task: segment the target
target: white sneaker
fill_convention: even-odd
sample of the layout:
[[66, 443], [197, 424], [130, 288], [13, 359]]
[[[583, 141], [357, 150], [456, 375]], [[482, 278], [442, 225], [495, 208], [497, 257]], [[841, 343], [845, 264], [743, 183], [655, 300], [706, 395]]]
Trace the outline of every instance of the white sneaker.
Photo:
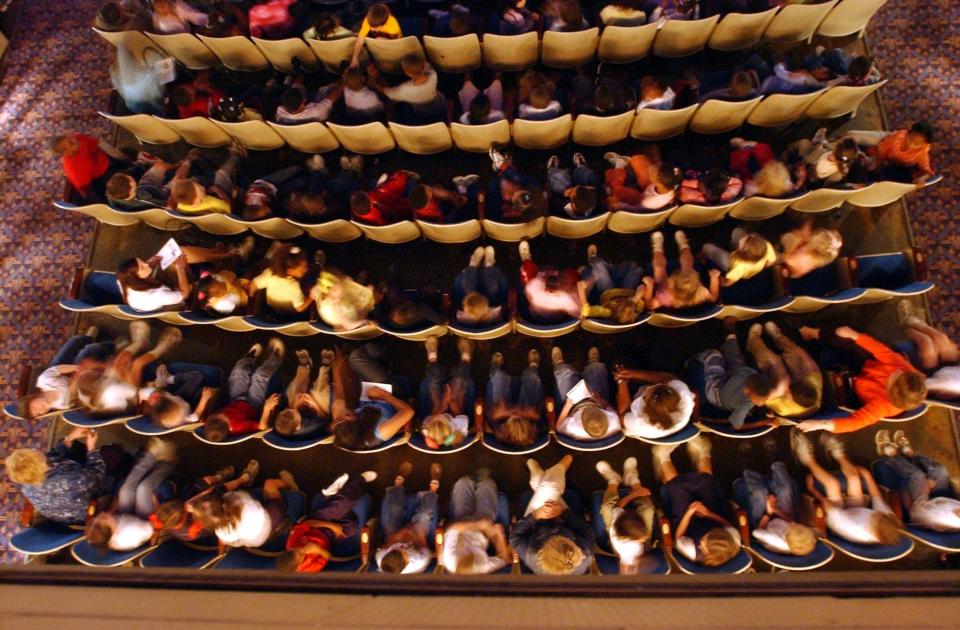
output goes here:
[[638, 462], [636, 457], [629, 457], [624, 460], [623, 469], [623, 482], [625, 486], [632, 487], [640, 484], [638, 472]]
[[559, 156], [555, 155], [551, 155], [548, 159], [546, 167], [548, 171], [552, 169], [559, 168], [560, 164]]
[[484, 248], [484, 266], [491, 267], [495, 265], [495, 249], [490, 244]]
[[321, 171], [325, 170], [325, 160], [323, 156], [319, 154], [315, 154], [306, 161], [305, 165], [307, 169], [314, 172]]
[[528, 260], [531, 258], [531, 254], [529, 242], [526, 240], [521, 240], [518, 246], [518, 250], [521, 261]]
[[483, 260], [485, 254], [485, 250], [483, 246], [478, 246], [473, 252], [469, 261], [469, 267], [479, 267]]
[[498, 173], [507, 161], [506, 157], [499, 151], [495, 148], [491, 147], [489, 151], [489, 155], [491, 159], [492, 163], [492, 170], [496, 173]]
[[626, 168], [629, 164], [629, 159], [625, 156], [612, 152], [608, 152], [604, 154], [604, 159], [614, 168]]
[[620, 475], [615, 472], [610, 464], [604, 460], [596, 462], [595, 468], [604, 478], [607, 481], [608, 485], [615, 485], [619, 486], [623, 480]]
[[371, 470], [361, 472], [361, 476], [366, 483], [371, 483], [376, 480], [378, 476], [376, 472]]
[[584, 155], [579, 152], [573, 153], [572, 159], [573, 165], [578, 168], [586, 164], [586, 159]]
[[[326, 488], [320, 492], [326, 497], [330, 497], [338, 494], [348, 480], [349, 478], [349, 474], [345, 473], [336, 479]], [[376, 478], [376, 474], [374, 473], [374, 479]]]

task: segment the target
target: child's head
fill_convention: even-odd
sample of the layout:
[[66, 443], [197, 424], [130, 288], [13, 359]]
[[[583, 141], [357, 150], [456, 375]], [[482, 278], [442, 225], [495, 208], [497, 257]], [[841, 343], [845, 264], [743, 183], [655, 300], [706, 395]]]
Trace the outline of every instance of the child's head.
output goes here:
[[536, 424], [530, 420], [520, 415], [511, 415], [507, 420], [495, 427], [495, 437], [504, 443], [520, 447], [526, 447], [532, 445], [536, 439], [538, 432], [538, 428]]
[[400, 302], [393, 307], [390, 312], [390, 320], [398, 326], [404, 327], [411, 326], [421, 321], [421, 314], [415, 303], [411, 300], [405, 299]]
[[659, 98], [663, 96], [667, 88], [666, 82], [662, 78], [651, 75], [647, 75], [641, 81], [640, 96], [642, 101], [649, 101]]
[[582, 416], [582, 423], [585, 431], [591, 438], [600, 438], [607, 434], [609, 427], [609, 420], [606, 414], [603, 410], [596, 406], [591, 405], [586, 407], [583, 411]]
[[612, 315], [611, 319], [618, 324], [623, 325], [631, 324], [636, 322], [639, 311], [638, 304], [632, 299], [622, 299], [616, 301], [611, 308]]
[[366, 78], [362, 71], [359, 67], [351, 67], [346, 70], [344, 74], [344, 82], [346, 89], [353, 91], [358, 91], [363, 89], [366, 85]]
[[834, 261], [839, 254], [842, 244], [842, 238], [839, 232], [832, 230], [822, 229], [814, 232], [810, 239], [809, 244], [810, 254], [818, 266], [824, 266]]
[[849, 168], [850, 163], [855, 160], [859, 152], [859, 148], [855, 140], [850, 137], [843, 137], [837, 144], [833, 153], [834, 158], [837, 163], [845, 167]]
[[744, 383], [744, 392], [750, 400], [756, 406], [761, 406], [765, 405], [773, 390], [775, 384], [769, 373], [765, 369], [751, 374]]
[[794, 522], [789, 524], [785, 532], [785, 541], [791, 552], [797, 556], [805, 556], [812, 553], [817, 543], [817, 538], [812, 528], [797, 522]]
[[21, 448], [13, 451], [7, 456], [5, 466], [9, 478], [15, 483], [23, 485], [38, 485], [45, 480], [49, 469], [45, 455], [36, 449]]
[[296, 409], [288, 408], [279, 412], [274, 423], [274, 429], [278, 434], [286, 436], [294, 434], [301, 427], [301, 413]]
[[127, 200], [134, 199], [136, 190], [136, 181], [130, 176], [124, 173], [115, 173], [108, 181], [106, 185], [105, 191], [108, 201]]
[[418, 184], [409, 192], [407, 200], [412, 210], [416, 211], [421, 210], [429, 204], [433, 196], [431, 187], [422, 184]]
[[471, 100], [469, 107], [468, 119], [471, 124], [481, 124], [489, 117], [491, 110], [491, 103], [489, 98], [485, 93], [481, 92]]
[[782, 162], [778, 160], [770, 160], [757, 171], [752, 180], [759, 194], [767, 197], [776, 198], [783, 197], [789, 194], [793, 191], [794, 187], [790, 172], [786, 165]]
[[383, 572], [390, 573], [399, 574], [406, 568], [408, 561], [405, 553], [398, 549], [393, 549], [383, 556], [380, 561], [380, 567]]
[[331, 12], [321, 12], [314, 21], [314, 28], [317, 37], [322, 39], [330, 35], [339, 27], [341, 22], [339, 16]]
[[288, 200], [287, 207], [292, 217], [296, 219], [307, 218], [314, 218], [319, 217], [327, 211], [327, 202], [326, 197], [323, 192], [314, 192], [306, 191], [292, 193]]
[[104, 26], [113, 27], [121, 27], [124, 16], [124, 12], [122, 7], [118, 2], [110, 1], [101, 5], [98, 11], [97, 16], [99, 20]]
[[374, 3], [368, 10], [366, 19], [370, 27], [377, 28], [384, 26], [391, 16], [390, 8], [384, 3]]
[[752, 263], [761, 261], [766, 257], [768, 242], [761, 236], [755, 233], [749, 233], [741, 238], [735, 253], [738, 260]]
[[18, 401], [17, 408], [18, 414], [29, 419], [33, 419], [51, 412], [51, 406], [49, 402], [41, 392]]
[[707, 203], [712, 204], [720, 203], [728, 185], [729, 177], [726, 172], [719, 169], [711, 169], [704, 175], [703, 182], [703, 192], [706, 199]]
[[671, 275], [668, 282], [668, 286], [672, 293], [675, 301], [678, 307], [688, 306], [694, 304], [700, 289], [703, 285], [698, 274], [694, 269], [687, 271], [678, 271]]
[[229, 420], [224, 416], [220, 414], [215, 414], [206, 419], [204, 426], [204, 435], [207, 440], [213, 442], [222, 442], [229, 435]]
[[848, 78], [853, 81], [859, 81], [869, 75], [873, 65], [873, 61], [870, 57], [863, 55], [858, 55], [848, 64], [847, 74]]
[[177, 401], [175, 397], [166, 392], [158, 392], [156, 400], [152, 401], [152, 409], [151, 416], [154, 423], [160, 427], [170, 429], [181, 425], [184, 421], [183, 406]]
[[473, 574], [477, 572], [477, 558], [475, 554], [467, 545], [462, 537], [457, 539], [457, 543], [455, 553], [457, 560], [455, 570], [455, 574]]
[[278, 571], [286, 573], [294, 573], [297, 569], [302, 561], [303, 553], [303, 548], [299, 547], [290, 550], [286, 550], [276, 557], [275, 563], [275, 567]]
[[370, 212], [371, 206], [371, 201], [369, 195], [364, 191], [354, 191], [350, 197], [350, 206], [352, 214], [361, 216]]
[[298, 86], [289, 89], [282, 95], [282, 107], [290, 114], [298, 113], [303, 110], [306, 101], [304, 92], [302, 88]]
[[289, 277], [299, 279], [304, 277], [309, 270], [309, 263], [306, 252], [301, 248], [297, 246], [289, 244], [284, 244], [275, 253], [271, 261], [271, 270], [273, 274], [282, 277]]
[[530, 106], [536, 109], [546, 109], [550, 105], [552, 98], [552, 93], [550, 89], [547, 85], [537, 85], [531, 90], [528, 101]]
[[894, 545], [902, 538], [899, 529], [899, 524], [894, 516], [886, 512], [875, 511], [871, 514], [870, 523], [870, 529], [876, 537], [880, 545]]
[[190, 179], [180, 179], [175, 182], [171, 188], [171, 200], [174, 206], [183, 205], [192, 205], [200, 203], [206, 195], [206, 191], [204, 187], [198, 183]]
[[654, 425], [665, 430], [673, 426], [675, 422], [672, 414], [678, 409], [681, 400], [678, 392], [672, 387], [666, 384], [656, 384], [648, 387], [643, 395], [646, 413], [650, 422]]
[[915, 370], [903, 370], [894, 373], [888, 383], [888, 392], [891, 403], [898, 408], [906, 410], [913, 409], [920, 405], [926, 397], [927, 390], [925, 380], [925, 375]]
[[464, 296], [462, 306], [464, 311], [469, 317], [477, 319], [485, 317], [489, 311], [490, 307], [488, 298], [482, 294], [476, 291], [472, 291]]
[[86, 535], [86, 541], [91, 545], [102, 550], [108, 548], [110, 540], [114, 534], [115, 524], [114, 518], [109, 513], [101, 513], [94, 518], [87, 528]]
[[187, 107], [195, 100], [195, 92], [192, 86], [187, 84], [181, 84], [172, 90], [170, 94], [170, 99], [173, 104], [179, 107]]
[[454, 11], [451, 16], [448, 25], [452, 35], [455, 36], [461, 36], [469, 34], [472, 30], [472, 27], [469, 13], [458, 12]]
[[596, 207], [597, 201], [597, 189], [592, 186], [576, 186], [573, 191], [570, 197], [571, 208], [576, 216], [585, 217], [592, 213]]
[[428, 444], [432, 448], [436, 448], [457, 446], [463, 442], [465, 437], [462, 433], [455, 431], [453, 426], [451, 414], [445, 413], [440, 413], [429, 416], [425, 419], [422, 424], [421, 430]]
[[717, 527], [704, 534], [699, 543], [703, 565], [709, 567], [718, 567], [731, 560], [739, 551], [739, 546], [731, 533], [726, 528]]
[[204, 530], [213, 530], [220, 526], [225, 520], [224, 502], [221, 497], [212, 493], [209, 493], [193, 503], [192, 510], [194, 517]]
[[569, 575], [578, 567], [583, 560], [583, 551], [569, 538], [565, 536], [555, 535], [547, 539], [536, 555], [537, 564], [543, 573], [551, 575]]
[[788, 71], [797, 72], [805, 70], [806, 53], [803, 47], [799, 47], [788, 51], [784, 57], [783, 63]]
[[79, 143], [71, 133], [66, 135], [58, 135], [53, 138], [50, 145], [53, 152], [58, 155], [63, 156], [71, 156], [77, 153], [79, 147]]
[[183, 502], [179, 500], [172, 500], [163, 503], [158, 506], [154, 514], [155, 519], [160, 525], [163, 530], [169, 530], [174, 528], [182, 523], [186, 515], [185, 507]]
[[645, 542], [650, 539], [651, 532], [644, 520], [639, 516], [635, 510], [625, 510], [613, 524], [613, 533], [618, 537], [641, 542]]
[[750, 74], [745, 71], [737, 71], [732, 75], [730, 85], [730, 95], [739, 98], [746, 98], [754, 87], [753, 81]]
[[920, 121], [913, 124], [909, 130], [907, 136], [907, 149], [917, 149], [932, 143], [935, 138], [934, 128], [927, 121]]
[[594, 105], [597, 110], [602, 113], [608, 112], [614, 110], [617, 105], [616, 99], [613, 91], [606, 84], [601, 84], [595, 89], [594, 96]]
[[401, 61], [401, 68], [406, 76], [409, 78], [414, 78], [418, 77], [424, 73], [426, 66], [425, 58], [419, 54], [415, 53], [411, 53], [403, 57]]
[[791, 396], [796, 404], [806, 407], [812, 407], [817, 404], [818, 398], [818, 392], [815, 386], [806, 381], [795, 381], [790, 384], [789, 389]]
[[583, 16], [579, 1], [574, 0], [558, 0], [557, 9], [559, 19], [567, 25], [578, 26], [582, 24], [583, 20]]
[[670, 164], [664, 163], [660, 163], [655, 171], [655, 179], [654, 184], [658, 192], [663, 193], [676, 190], [682, 183], [682, 176], [680, 170], [676, 167]]

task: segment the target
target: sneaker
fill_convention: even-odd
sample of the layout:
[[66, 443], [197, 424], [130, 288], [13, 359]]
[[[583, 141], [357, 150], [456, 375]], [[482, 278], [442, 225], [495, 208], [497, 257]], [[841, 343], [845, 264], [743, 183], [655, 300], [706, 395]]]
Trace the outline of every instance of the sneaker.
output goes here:
[[609, 485], [614, 485], [619, 486], [623, 481], [622, 477], [619, 474], [615, 472], [611, 465], [605, 460], [601, 460], [595, 464], [596, 471], [602, 475]]
[[671, 455], [677, 446], [676, 444], [658, 444], [653, 446], [651, 450], [652, 454], [652, 460], [655, 476], [657, 480], [663, 480], [663, 464], [671, 460]]
[[338, 494], [349, 479], [349, 474], [344, 473], [325, 488], [321, 490], [321, 494], [326, 497], [331, 497]]
[[711, 457], [712, 445], [708, 438], [704, 435], [700, 434], [685, 443], [689, 456], [694, 467], [699, 469], [702, 461]]
[[479, 175], [475, 174], [469, 174], [452, 178], [452, 182], [456, 188], [460, 193], [466, 193], [466, 191], [469, 187], [478, 183], [480, 179]]
[[288, 470], [283, 470], [278, 473], [278, 478], [288, 484], [290, 490], [299, 491], [299, 487], [294, 477]]
[[773, 338], [779, 337], [782, 333], [780, 328], [775, 322], [771, 321], [764, 322], [764, 329], [767, 334]]
[[681, 230], [677, 230], [674, 234], [675, 241], [678, 247], [681, 252], [685, 249], [689, 249], [689, 243], [686, 234]]
[[891, 439], [889, 430], [881, 429], [876, 432], [874, 439], [878, 455], [891, 457], [896, 455], [898, 450], [896, 444]]
[[474, 251], [471, 256], [469, 262], [469, 267], [479, 267], [483, 260], [485, 252], [485, 248], [482, 246], [478, 246]]
[[528, 458], [526, 462], [531, 477], [538, 476], [543, 475], [544, 471], [536, 460], [532, 458]]
[[746, 140], [741, 137], [734, 137], [730, 139], [729, 144], [730, 148], [734, 150], [740, 150], [746, 146]]
[[834, 433], [823, 431], [820, 436], [820, 440], [825, 452], [836, 460], [838, 461], [844, 457], [845, 453], [845, 445]]
[[597, 257], [598, 253], [598, 249], [596, 244], [592, 243], [588, 245], [587, 252], [587, 256], [588, 262], [593, 259]]
[[651, 244], [653, 252], [663, 252], [664, 248], [664, 236], [662, 232], [658, 230], [652, 233], [650, 237], [651, 239]]
[[258, 461], [254, 459], [249, 460], [241, 474], [241, 476], [246, 475], [248, 479], [246, 485], [249, 486], [253, 484], [259, 472], [260, 466]]
[[400, 465], [397, 470], [395, 477], [395, 485], [403, 485], [403, 483], [406, 479], [411, 473], [413, 469], [412, 463], [408, 461], [403, 461]]
[[493, 246], [489, 245], [484, 248], [484, 266], [491, 267], [495, 265], [495, 250]]
[[259, 357], [262, 352], [263, 348], [262, 344], [258, 343], [254, 343], [250, 348], [247, 353], [247, 355], [255, 360]]
[[216, 471], [214, 475], [219, 478], [221, 482], [226, 481], [233, 478], [235, 473], [235, 469], [233, 465], [229, 465]]
[[383, 184], [388, 179], [388, 175], [387, 173], [383, 173], [378, 179], [375, 186], [379, 186]]
[[562, 349], [557, 346], [551, 347], [551, 363], [554, 367], [558, 364], [562, 363], [564, 360]]
[[375, 471], [369, 470], [361, 473], [361, 477], [363, 478], [366, 483], [371, 483], [378, 478], [378, 474]]
[[502, 352], [495, 352], [491, 357], [491, 369], [497, 368], [502, 366], [504, 362], [504, 358]]
[[429, 335], [424, 341], [424, 345], [429, 363], [430, 362], [436, 362], [438, 349], [438, 338], [434, 335]]
[[748, 334], [748, 338], [758, 337], [762, 334], [763, 328], [760, 323], [754, 323], [749, 329]]
[[99, 333], [99, 328], [95, 325], [90, 325], [87, 329], [84, 334], [95, 341]]
[[316, 172], [326, 170], [325, 160], [322, 154], [315, 154], [306, 160], [305, 166], [309, 171]]
[[623, 467], [623, 475], [622, 479], [625, 486], [632, 487], [640, 484], [638, 472], [638, 461], [636, 457], [629, 457], [624, 460]]
[[308, 351], [304, 349], [298, 349], [295, 353], [297, 360], [298, 366], [308, 367], [312, 367], [312, 359], [311, 359]]
[[268, 342], [268, 349], [270, 352], [278, 357], [278, 359], [282, 360], [285, 354], [285, 343], [279, 337], [273, 337]]
[[551, 155], [548, 159], [546, 166], [547, 170], [555, 169], [560, 167], [560, 158], [556, 155]]
[[814, 145], [822, 144], [822, 143], [826, 142], [827, 138], [828, 129], [825, 127], [820, 127], [814, 135], [811, 141]]
[[600, 360], [600, 352], [597, 346], [593, 346], [588, 349], [587, 360], [587, 364], [598, 363]]
[[255, 240], [252, 235], [248, 235], [243, 240], [240, 245], [236, 246], [235, 253], [240, 257], [242, 261], [248, 261], [254, 249], [255, 244]]
[[572, 157], [572, 160], [574, 167], [578, 168], [586, 165], [586, 159], [584, 155], [580, 152], [575, 152]]
[[442, 465], [438, 462], [433, 462], [430, 466], [430, 480], [429, 487], [433, 492], [437, 492], [439, 490], [440, 482], [442, 475]]
[[536, 348], [529, 350], [527, 357], [528, 362], [528, 366], [535, 369], [539, 367], [540, 362], [541, 358], [540, 353]]
[[518, 250], [521, 261], [529, 260], [532, 256], [531, 255], [530, 246], [528, 241], [524, 239], [525, 240], [521, 240], [518, 246]]
[[793, 428], [790, 433], [790, 440], [791, 450], [798, 463], [806, 466], [815, 459], [813, 443], [805, 433], [799, 429]]
[[912, 303], [906, 299], [902, 299], [897, 304], [896, 311], [897, 309], [897, 319], [898, 325], [902, 328], [907, 328], [910, 320], [916, 316]]
[[506, 156], [494, 147], [491, 147], [489, 151], [489, 156], [492, 162], [492, 170], [496, 173], [498, 173], [507, 161]]
[[176, 445], [169, 441], [154, 437], [149, 439], [146, 445], [145, 450], [153, 455], [158, 462], [172, 462], [176, 461]]
[[608, 152], [604, 154], [604, 159], [614, 168], [625, 168], [629, 163], [629, 159], [625, 156], [612, 152]]
[[332, 365], [332, 363], [335, 357], [335, 352], [330, 349], [325, 349], [321, 351], [321, 365], [328, 366]]
[[912, 456], [914, 452], [910, 441], [903, 430], [896, 430], [893, 435], [893, 443], [900, 449], [902, 454], [908, 456]]
[[457, 348], [462, 361], [468, 363], [471, 361], [474, 348], [473, 340], [463, 337], [458, 337], [457, 344]]

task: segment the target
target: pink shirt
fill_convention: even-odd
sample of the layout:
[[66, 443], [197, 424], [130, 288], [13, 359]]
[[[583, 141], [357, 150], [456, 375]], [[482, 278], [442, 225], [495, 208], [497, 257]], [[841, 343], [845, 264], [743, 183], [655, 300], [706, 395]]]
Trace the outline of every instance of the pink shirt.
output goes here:
[[543, 275], [539, 275], [527, 283], [524, 288], [528, 303], [530, 314], [536, 317], [546, 319], [554, 319], [561, 315], [566, 315], [572, 318], [579, 318], [581, 313], [581, 305], [575, 292], [566, 290], [548, 291]]

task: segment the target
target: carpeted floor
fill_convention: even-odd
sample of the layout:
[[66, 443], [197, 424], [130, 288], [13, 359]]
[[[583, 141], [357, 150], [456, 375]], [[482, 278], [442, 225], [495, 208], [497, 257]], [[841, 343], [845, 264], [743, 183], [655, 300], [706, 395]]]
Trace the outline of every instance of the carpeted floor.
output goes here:
[[[21, 364], [45, 365], [71, 329], [72, 317], [57, 306], [57, 299], [65, 293], [74, 265], [85, 261], [96, 224], [90, 219], [70, 217], [51, 208], [62, 187], [61, 169], [46, 147], [53, 135], [71, 129], [103, 137], [109, 128], [95, 112], [106, 107], [109, 90], [107, 46], [88, 27], [99, 1], [74, 0], [67, 5], [55, 0], [25, 0], [20, 23], [3, 66], [0, 87], [0, 219], [0, 401], [11, 400]], [[899, 128], [921, 117], [937, 122], [940, 135], [933, 159], [946, 178], [937, 188], [907, 198], [917, 243], [930, 254], [931, 272], [939, 287], [931, 302], [935, 321], [946, 327], [955, 338], [960, 332], [960, 282], [953, 272], [960, 249], [960, 228], [952, 213], [960, 201], [960, 144], [954, 122], [960, 118], [960, 6], [952, 0], [891, 0], [871, 23], [868, 39], [889, 81], [882, 93], [891, 128]], [[47, 422], [21, 422], [0, 418], [0, 456], [19, 446], [43, 444]], [[0, 481], [0, 562], [17, 559], [8, 551], [7, 536], [15, 530], [20, 501], [16, 489], [4, 475]]]

